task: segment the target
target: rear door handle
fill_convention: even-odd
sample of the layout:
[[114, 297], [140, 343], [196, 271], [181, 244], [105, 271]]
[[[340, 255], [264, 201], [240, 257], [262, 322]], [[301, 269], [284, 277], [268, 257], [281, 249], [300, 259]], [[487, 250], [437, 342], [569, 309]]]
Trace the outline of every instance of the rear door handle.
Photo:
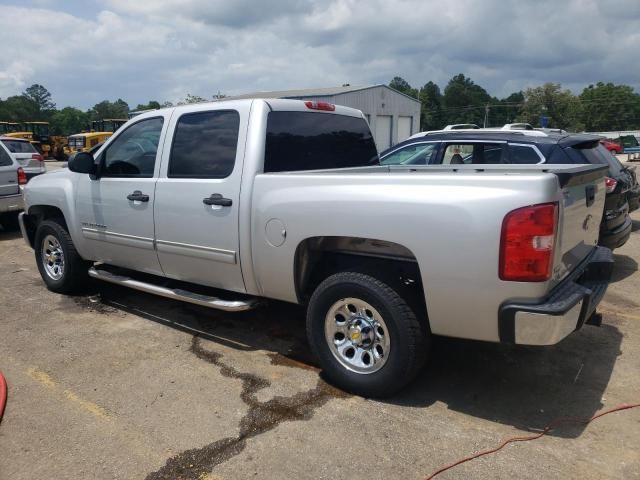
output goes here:
[[131, 194], [127, 195], [127, 199], [131, 201], [135, 201], [148, 202], [149, 200], [149, 195], [143, 194], [140, 190], [136, 190]]
[[211, 197], [206, 197], [202, 200], [204, 204], [209, 205], [215, 205], [219, 206], [228, 207], [232, 205], [232, 200], [228, 198], [224, 198], [221, 194], [213, 194], [209, 196]]

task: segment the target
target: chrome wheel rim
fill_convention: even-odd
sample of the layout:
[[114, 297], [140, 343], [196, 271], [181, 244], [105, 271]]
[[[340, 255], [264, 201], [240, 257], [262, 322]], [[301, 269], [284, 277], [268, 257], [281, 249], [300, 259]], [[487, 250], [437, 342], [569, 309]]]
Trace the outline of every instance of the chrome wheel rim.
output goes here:
[[54, 280], [60, 280], [64, 274], [64, 254], [59, 240], [54, 235], [48, 235], [43, 239], [41, 252], [42, 264], [47, 275]]
[[325, 318], [325, 339], [333, 355], [340, 364], [349, 370], [361, 374], [371, 374], [381, 369], [385, 364], [388, 358], [390, 350], [390, 340], [387, 326], [379, 312], [367, 302], [356, 298], [345, 298], [338, 301], [331, 306]]

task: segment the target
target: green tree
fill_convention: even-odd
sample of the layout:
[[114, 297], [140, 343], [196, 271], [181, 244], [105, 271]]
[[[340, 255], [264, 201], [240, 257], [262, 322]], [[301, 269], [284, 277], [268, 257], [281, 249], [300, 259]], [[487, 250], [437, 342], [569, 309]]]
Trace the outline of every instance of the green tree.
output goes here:
[[51, 130], [54, 135], [64, 135], [66, 136], [81, 132], [86, 129], [89, 122], [89, 114], [73, 107], [66, 107], [61, 110], [54, 112], [50, 119]]
[[442, 109], [443, 96], [442, 95], [439, 86], [430, 80], [420, 90], [419, 95], [419, 99], [421, 102], [421, 130], [437, 130], [444, 127], [444, 115]]
[[146, 104], [138, 104], [135, 109], [136, 111], [143, 110], [147, 110], [158, 109], [162, 108], [162, 105], [157, 101], [154, 100], [150, 101]]
[[209, 101], [206, 98], [195, 95], [188, 93], [185, 99], [182, 100], [178, 102], [178, 105], [192, 104], [197, 103], [201, 103]]
[[35, 101], [28, 97], [23, 95], [10, 96], [5, 100], [0, 102], [0, 120], [5, 121], [18, 122], [34, 120], [37, 120], [39, 109]]
[[572, 94], [570, 90], [563, 90], [561, 84], [549, 82], [541, 86], [527, 89], [524, 94], [525, 100], [523, 108], [519, 120], [530, 123], [535, 126], [539, 125], [540, 116], [544, 115], [549, 118], [548, 127], [558, 128], [575, 131], [581, 130], [582, 124], [580, 120], [581, 116], [581, 109], [580, 100]]
[[521, 91], [510, 94], [508, 97], [496, 101], [494, 100], [490, 106], [487, 126], [501, 126], [508, 123], [514, 123], [521, 114], [524, 101], [524, 93]]
[[91, 120], [98, 120], [108, 118], [127, 118], [129, 111], [129, 106], [125, 101], [120, 98], [113, 102], [105, 100], [95, 105], [89, 112]]
[[595, 86], [591, 85], [584, 89], [579, 98], [582, 109], [581, 119], [586, 131], [632, 130], [640, 128], [640, 95], [634, 92], [632, 87], [625, 85], [616, 85], [609, 83], [598, 82]]
[[419, 96], [418, 90], [414, 88], [405, 80], [402, 77], [396, 76], [391, 81], [389, 84], [389, 87], [407, 95], [417, 99]]
[[42, 121], [47, 120], [49, 115], [54, 111], [56, 106], [52, 99], [51, 93], [43, 86], [39, 84], [33, 84], [24, 91], [22, 95], [35, 103], [36, 107], [35, 117], [30, 119], [25, 118], [25, 120], [35, 120]]
[[491, 103], [492, 99], [485, 89], [475, 83], [469, 78], [462, 74], [458, 74], [450, 79], [444, 91], [443, 101], [446, 123], [450, 124], [461, 123], [474, 123], [481, 126], [483, 125], [486, 105]]

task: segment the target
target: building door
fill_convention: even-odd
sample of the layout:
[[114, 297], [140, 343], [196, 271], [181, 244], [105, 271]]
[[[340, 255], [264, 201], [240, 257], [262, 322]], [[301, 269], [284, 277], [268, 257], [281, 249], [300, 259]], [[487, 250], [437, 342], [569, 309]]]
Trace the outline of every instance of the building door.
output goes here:
[[413, 118], [409, 116], [400, 116], [398, 120], [398, 137], [396, 141], [401, 142], [407, 139], [412, 133], [412, 122]]
[[375, 135], [375, 139], [378, 150], [381, 151], [385, 150], [391, 146], [392, 120], [392, 116], [382, 115], [376, 116]]

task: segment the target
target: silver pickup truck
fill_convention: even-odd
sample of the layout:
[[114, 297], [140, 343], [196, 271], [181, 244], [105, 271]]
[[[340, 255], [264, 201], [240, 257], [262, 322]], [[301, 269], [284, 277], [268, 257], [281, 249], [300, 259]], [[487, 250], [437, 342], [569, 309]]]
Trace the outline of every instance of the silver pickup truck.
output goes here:
[[605, 166], [522, 165], [414, 167], [381, 166], [367, 122], [360, 111], [321, 102], [255, 99], [182, 106], [149, 112], [130, 120], [94, 154], [78, 153], [69, 163], [68, 169], [34, 178], [25, 189], [25, 211], [19, 219], [24, 238], [34, 248], [37, 265], [48, 289], [65, 294], [86, 285], [87, 276], [175, 299], [229, 311], [256, 308], [264, 298], [307, 305], [307, 338], [328, 378], [340, 387], [367, 396], [385, 396], [408, 384], [425, 361], [431, 334], [489, 341], [531, 345], [552, 345], [587, 323], [598, 323], [595, 309], [608, 284], [613, 262], [610, 250], [596, 246], [605, 197]]

